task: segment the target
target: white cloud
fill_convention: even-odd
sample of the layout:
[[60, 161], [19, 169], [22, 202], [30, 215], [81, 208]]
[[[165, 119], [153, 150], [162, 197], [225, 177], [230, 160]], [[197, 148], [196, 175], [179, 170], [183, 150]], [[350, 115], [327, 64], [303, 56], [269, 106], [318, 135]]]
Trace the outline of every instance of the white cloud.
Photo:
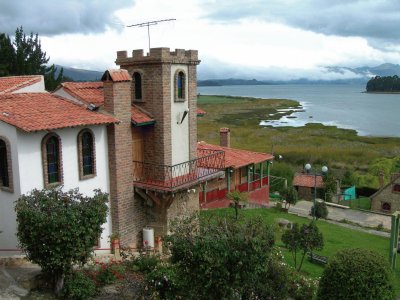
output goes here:
[[[380, 8], [380, 14], [384, 12], [385, 5], [390, 1], [377, 1], [377, 5], [369, 1], [337, 1], [295, 0], [248, 1], [236, 0], [227, 1], [173, 0], [168, 1], [154, 0], [120, 1], [87, 1], [82, 8], [70, 9], [81, 3], [76, 0], [64, 1], [65, 5], [58, 8], [58, 15], [63, 25], [66, 18], [71, 18], [72, 27], [55, 26], [62, 34], [56, 34], [56, 29], [47, 29], [44, 34], [38, 29], [42, 42], [42, 47], [51, 57], [51, 62], [63, 65], [96, 70], [103, 70], [114, 66], [117, 50], [148, 49], [147, 27], [132, 27], [128, 28], [123, 26], [154, 20], [176, 18], [174, 22], [162, 22], [150, 28], [151, 46], [190, 49], [198, 49], [202, 63], [199, 68], [201, 75], [219, 77], [232, 75], [271, 80], [273, 76], [298, 78], [307, 76], [314, 79], [358, 76], [349, 72], [333, 72], [328, 66], [352, 67], [400, 61], [400, 44], [394, 44], [390, 38], [385, 42], [377, 39], [369, 39], [352, 29], [352, 34], [342, 33], [351, 27], [339, 29], [340, 24], [347, 25], [350, 21], [343, 22], [345, 17], [349, 18], [349, 14], [344, 14], [346, 8], [362, 8], [354, 22], [363, 19], [370, 20], [372, 12], [364, 10], [374, 7]], [[31, 9], [24, 10], [17, 5], [7, 5], [9, 11], [13, 8], [14, 22], [25, 26], [23, 22]], [[34, 18], [30, 21], [42, 25], [47, 22], [51, 28], [55, 18], [41, 15], [41, 22]], [[357, 25], [364, 32], [371, 31], [374, 24], [361, 23]], [[0, 24], [5, 17], [0, 3]], [[76, 20], [86, 20], [88, 25], [85, 27]], [[98, 20], [103, 18], [104, 22], [97, 29]], [[53, 36], [48, 36], [49, 32], [54, 32]], [[96, 10], [92, 7], [97, 2]], [[23, 11], [18, 13], [17, 8]]]

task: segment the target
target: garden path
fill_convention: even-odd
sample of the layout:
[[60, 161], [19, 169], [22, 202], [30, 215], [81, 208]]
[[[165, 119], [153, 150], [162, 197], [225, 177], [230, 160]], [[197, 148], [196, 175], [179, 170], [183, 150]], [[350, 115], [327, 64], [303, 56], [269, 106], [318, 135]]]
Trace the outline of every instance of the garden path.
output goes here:
[[[391, 226], [391, 217], [386, 215], [377, 214], [375, 213], [355, 210], [349, 209], [345, 209], [337, 207], [332, 207], [328, 206], [328, 221], [330, 220], [339, 225], [346, 227], [364, 231], [370, 233], [383, 236], [389, 236], [389, 233], [381, 231], [370, 229], [361, 228], [350, 224], [343, 223], [342, 221], [345, 220], [358, 224], [363, 227], [368, 227], [373, 228], [381, 225], [382, 223], [383, 228], [390, 230]], [[290, 206], [289, 213], [296, 214], [302, 216], [309, 216], [311, 208], [313, 203], [310, 201], [298, 201], [295, 206]]]

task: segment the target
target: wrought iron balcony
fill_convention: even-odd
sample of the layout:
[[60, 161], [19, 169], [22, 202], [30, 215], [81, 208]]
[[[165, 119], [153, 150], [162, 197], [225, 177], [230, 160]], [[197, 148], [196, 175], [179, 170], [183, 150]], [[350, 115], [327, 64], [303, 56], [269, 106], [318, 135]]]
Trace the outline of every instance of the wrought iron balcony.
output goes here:
[[197, 158], [192, 160], [171, 166], [145, 162], [133, 161], [133, 174], [135, 186], [151, 189], [165, 191], [174, 191], [191, 187], [195, 185], [210, 179], [222, 176], [224, 174], [225, 162], [225, 152], [207, 149], [197, 149]]

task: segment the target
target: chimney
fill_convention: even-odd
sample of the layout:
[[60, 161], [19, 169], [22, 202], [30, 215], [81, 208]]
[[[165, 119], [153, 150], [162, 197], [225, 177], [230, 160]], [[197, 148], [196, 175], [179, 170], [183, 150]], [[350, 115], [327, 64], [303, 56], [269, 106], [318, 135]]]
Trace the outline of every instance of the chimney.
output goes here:
[[380, 188], [383, 188], [384, 186], [384, 173], [385, 172], [381, 171], [379, 173], [379, 182]]
[[228, 128], [220, 128], [220, 146], [227, 147], [229, 148], [230, 146], [230, 129]]

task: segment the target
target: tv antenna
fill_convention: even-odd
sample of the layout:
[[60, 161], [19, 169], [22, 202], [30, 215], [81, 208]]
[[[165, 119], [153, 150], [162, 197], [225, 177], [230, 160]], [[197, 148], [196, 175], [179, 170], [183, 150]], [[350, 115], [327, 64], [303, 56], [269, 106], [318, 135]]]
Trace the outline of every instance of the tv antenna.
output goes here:
[[147, 26], [148, 38], [149, 50], [150, 52], [150, 26], [156, 25], [159, 23], [164, 22], [173, 21], [177, 20], [174, 18], [170, 18], [172, 19], [166, 19], [151, 21], [140, 23], [135, 24], [126, 26], [127, 27], [143, 27]]

